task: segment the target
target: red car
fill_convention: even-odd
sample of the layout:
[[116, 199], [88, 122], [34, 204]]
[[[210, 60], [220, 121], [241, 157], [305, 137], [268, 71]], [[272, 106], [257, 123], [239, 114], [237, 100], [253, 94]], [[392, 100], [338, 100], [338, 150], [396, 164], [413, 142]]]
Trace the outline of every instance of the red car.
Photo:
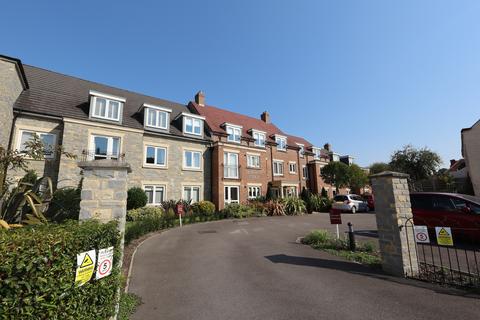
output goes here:
[[361, 197], [363, 197], [367, 203], [368, 206], [370, 211], [374, 211], [375, 209], [374, 201], [374, 197], [373, 194], [365, 194]]
[[454, 240], [465, 240], [480, 243], [480, 198], [472, 196], [452, 193], [419, 192], [410, 194], [413, 216], [415, 225], [426, 225], [433, 236], [435, 227], [451, 227]]

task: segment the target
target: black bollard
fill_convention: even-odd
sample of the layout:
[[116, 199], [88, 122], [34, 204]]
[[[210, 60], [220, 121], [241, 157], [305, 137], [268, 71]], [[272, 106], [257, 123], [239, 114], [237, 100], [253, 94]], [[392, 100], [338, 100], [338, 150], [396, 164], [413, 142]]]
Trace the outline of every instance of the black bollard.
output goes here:
[[354, 234], [353, 230], [353, 226], [351, 222], [349, 222], [347, 223], [348, 227], [348, 231], [349, 243], [349, 247], [352, 252], [356, 251], [355, 237]]

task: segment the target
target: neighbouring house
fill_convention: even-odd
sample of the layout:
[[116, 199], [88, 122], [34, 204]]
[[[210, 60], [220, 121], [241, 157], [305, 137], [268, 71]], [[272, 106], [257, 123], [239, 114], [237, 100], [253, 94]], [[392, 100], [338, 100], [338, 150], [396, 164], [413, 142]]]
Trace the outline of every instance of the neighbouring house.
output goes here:
[[450, 160], [450, 167], [447, 171], [449, 175], [450, 175], [455, 179], [466, 179], [468, 176], [468, 172], [466, 164], [465, 159], [461, 159], [457, 160], [454, 159]]
[[476, 196], [480, 196], [480, 119], [473, 126], [469, 128], [465, 128], [461, 130], [462, 148], [462, 155], [465, 161], [466, 168], [469, 177], [473, 186], [474, 192]]
[[[79, 159], [70, 159], [54, 151], [47, 152], [43, 161], [30, 161], [30, 167], [40, 175], [49, 175], [58, 187], [77, 186], [81, 179], [81, 172], [77, 165], [77, 160], [104, 159], [123, 159], [131, 165], [133, 171], [129, 176], [129, 186], [140, 186], [147, 192], [149, 204], [156, 205], [164, 200], [181, 198], [195, 200], [210, 199], [211, 165], [210, 139], [204, 129], [204, 117], [191, 113], [185, 105], [124, 90], [23, 64], [19, 60], [2, 56], [0, 61], [1, 107], [1, 144], [21, 151], [34, 134], [38, 135], [48, 149], [54, 150], [54, 146], [61, 145], [65, 151], [77, 155]], [[11, 171], [7, 175], [18, 180], [24, 173]]]

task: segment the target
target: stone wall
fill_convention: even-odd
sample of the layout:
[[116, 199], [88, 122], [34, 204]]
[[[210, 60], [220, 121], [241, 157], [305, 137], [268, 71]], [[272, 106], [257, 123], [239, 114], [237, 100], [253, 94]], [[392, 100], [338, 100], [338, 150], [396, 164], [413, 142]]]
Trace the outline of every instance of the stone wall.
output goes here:
[[13, 115], [13, 104], [23, 90], [23, 86], [16, 68], [15, 63], [0, 58], [0, 132], [0, 146], [6, 149], [8, 148], [12, 125]]
[[476, 196], [480, 196], [480, 121], [469, 129], [464, 129], [462, 132], [462, 147], [463, 155], [465, 159], [469, 174], [474, 190]]
[[[202, 198], [209, 201], [211, 192], [211, 154], [206, 143], [192, 142], [176, 138], [145, 134], [141, 130], [137, 130], [113, 126], [75, 121], [71, 121], [67, 119], [64, 124], [63, 144], [65, 151], [72, 152], [82, 158], [82, 151], [90, 148], [90, 138], [92, 134], [120, 137], [121, 141], [121, 153], [125, 153], [125, 160], [130, 164], [132, 171], [128, 180], [128, 186], [142, 186], [146, 184], [166, 185], [166, 199], [180, 199], [183, 195], [183, 186], [189, 185], [200, 186], [203, 191]], [[78, 160], [73, 160], [62, 157], [59, 172], [59, 186], [76, 186], [81, 179], [80, 170], [77, 165]], [[144, 153], [146, 144], [154, 146], [162, 146], [167, 148], [167, 164], [165, 168], [144, 166]], [[203, 152], [202, 170], [187, 170], [183, 168], [183, 153], [185, 149]]]
[[406, 228], [406, 221], [413, 218], [411, 208], [408, 183], [407, 181], [408, 175], [392, 172], [384, 172], [372, 176], [372, 185], [375, 198], [375, 207], [380, 249], [382, 257], [382, 266], [384, 271], [397, 276], [414, 275], [418, 273], [418, 266], [414, 236], [413, 231], [413, 222], [408, 223]]

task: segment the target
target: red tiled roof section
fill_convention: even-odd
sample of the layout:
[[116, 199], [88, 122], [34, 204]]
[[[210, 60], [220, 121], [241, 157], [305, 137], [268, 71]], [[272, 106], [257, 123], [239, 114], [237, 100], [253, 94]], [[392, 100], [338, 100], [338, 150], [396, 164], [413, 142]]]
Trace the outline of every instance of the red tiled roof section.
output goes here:
[[200, 115], [205, 116], [208, 126], [214, 131], [226, 132], [222, 124], [227, 123], [235, 125], [242, 126], [242, 136], [247, 137], [252, 137], [250, 130], [251, 129], [267, 132], [267, 140], [271, 142], [276, 142], [270, 137], [275, 134], [282, 135], [287, 137], [287, 143], [296, 147], [295, 143], [303, 144], [307, 147], [311, 146], [311, 143], [302, 138], [289, 135], [283, 132], [276, 126], [272, 123], [268, 124], [259, 118], [255, 118], [234, 112], [208, 105], [200, 106], [196, 102], [191, 102]]

